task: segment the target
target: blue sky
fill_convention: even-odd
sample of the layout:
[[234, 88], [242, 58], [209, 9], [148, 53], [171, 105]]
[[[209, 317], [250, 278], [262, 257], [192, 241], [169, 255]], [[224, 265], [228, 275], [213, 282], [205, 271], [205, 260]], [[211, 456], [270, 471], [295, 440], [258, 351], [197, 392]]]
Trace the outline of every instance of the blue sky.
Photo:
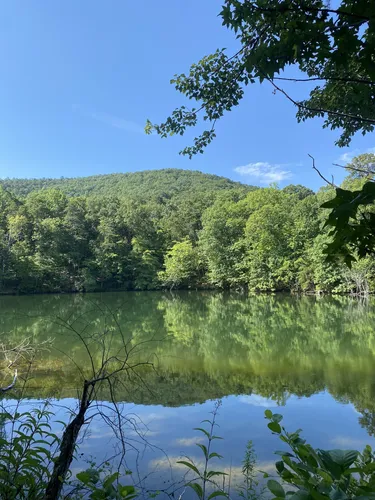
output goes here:
[[[186, 71], [192, 63], [219, 47], [235, 50], [236, 42], [233, 34], [221, 26], [219, 14], [221, 2], [214, 0], [164, 1], [138, 0], [110, 0], [106, 2], [88, 0], [56, 2], [13, 0], [2, 5], [0, 37], [0, 56], [2, 71], [0, 86], [0, 177], [64, 177], [163, 168], [177, 168], [192, 169], [225, 176], [251, 184], [263, 185], [276, 180], [280, 186], [290, 183], [301, 183], [316, 189], [323, 183], [312, 169], [308, 153], [314, 155], [318, 167], [327, 175], [333, 174], [337, 183], [343, 178], [343, 171], [331, 165], [342, 156], [372, 150], [375, 146], [375, 134], [355, 137], [350, 148], [341, 150], [334, 146], [338, 133], [322, 129], [320, 119], [301, 124], [296, 123], [294, 107], [280, 95], [274, 95], [269, 84], [250, 86], [240, 106], [221, 121], [217, 128], [217, 138], [204, 154], [191, 160], [177, 155], [180, 149], [191, 142], [194, 132], [183, 138], [175, 137], [165, 140], [144, 135], [143, 128], [147, 117], [155, 122], [162, 121], [181, 101], [181, 97], [168, 82], [174, 74]], [[294, 95], [300, 98], [302, 88], [296, 88]]]

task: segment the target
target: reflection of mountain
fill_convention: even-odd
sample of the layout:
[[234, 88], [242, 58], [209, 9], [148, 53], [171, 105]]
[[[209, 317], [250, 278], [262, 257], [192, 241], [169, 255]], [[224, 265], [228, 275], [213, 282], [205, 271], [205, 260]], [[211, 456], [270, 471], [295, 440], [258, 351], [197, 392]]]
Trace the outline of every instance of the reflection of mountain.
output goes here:
[[61, 318], [74, 320], [77, 330], [89, 325], [85, 332], [101, 331], [104, 327], [115, 332], [116, 340], [120, 340], [116, 321], [133, 346], [144, 342], [137, 359], [153, 358], [157, 371], [143, 370], [144, 385], [132, 379], [118, 390], [117, 398], [138, 403], [164, 404], [172, 406], [195, 403], [231, 394], [257, 394], [282, 403], [291, 394], [307, 396], [327, 388], [333, 396], [343, 401], [351, 401], [364, 415], [362, 422], [371, 432], [375, 425], [375, 335], [373, 327], [375, 323], [375, 301], [364, 304], [348, 297], [329, 297], [253, 296], [231, 294], [184, 292], [174, 295], [157, 292], [143, 292], [103, 295], [10, 297], [1, 298], [1, 330], [10, 342], [15, 342], [24, 336], [33, 335], [39, 342], [51, 336], [58, 351], [51, 351], [36, 368], [35, 379], [30, 382], [30, 394], [48, 396], [75, 396], [79, 378], [77, 370], [61, 352], [66, 352], [82, 367], [86, 367], [88, 361], [81, 343], [61, 325]]

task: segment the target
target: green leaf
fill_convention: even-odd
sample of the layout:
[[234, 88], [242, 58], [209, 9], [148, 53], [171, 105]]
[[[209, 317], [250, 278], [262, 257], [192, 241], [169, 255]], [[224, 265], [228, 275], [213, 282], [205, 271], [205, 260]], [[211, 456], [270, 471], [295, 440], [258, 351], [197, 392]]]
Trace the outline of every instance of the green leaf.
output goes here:
[[277, 497], [281, 497], [284, 498], [285, 496], [285, 492], [282, 486], [276, 481], [272, 479], [267, 482], [267, 486], [270, 491]]
[[133, 486], [129, 485], [123, 485], [119, 484], [118, 486], [118, 490], [121, 496], [121, 497], [130, 499], [131, 498], [135, 498], [136, 494], [135, 488]]
[[283, 417], [281, 414], [273, 414], [272, 417], [272, 421], [278, 423], [282, 421]]
[[176, 463], [185, 465], [187, 467], [194, 471], [196, 474], [200, 476], [200, 473], [196, 466], [194, 466], [191, 462], [185, 461], [177, 461]]
[[[349, 498], [342, 490], [338, 488], [339, 489], [333, 489], [329, 496], [330, 500], [349, 500]], [[327, 497], [323, 496], [322, 496], [323, 500]], [[321, 499], [316, 499], [319, 500]], [[314, 498], [316, 498], [315, 496]]]
[[113, 484], [113, 482], [117, 480], [119, 477], [119, 472], [115, 472], [105, 479], [103, 483], [104, 488], [108, 488], [109, 486]]
[[206, 446], [202, 444], [198, 443], [196, 443], [196, 447], [197, 445], [203, 452], [206, 459], [208, 459], [208, 451]]
[[203, 491], [201, 486], [197, 483], [190, 483], [189, 485], [196, 493], [199, 499], [203, 500]]
[[207, 500], [211, 500], [213, 498], [220, 496], [228, 497], [228, 494], [222, 491], [216, 491], [212, 493], [208, 496]]
[[88, 484], [91, 480], [91, 474], [87, 471], [83, 471], [81, 472], [76, 474], [76, 478], [85, 485], [89, 485]]
[[273, 415], [271, 410], [267, 409], [264, 413], [265, 413], [265, 418], [270, 419], [272, 418], [272, 414]]
[[219, 471], [209, 471], [207, 474], [207, 478], [210, 478], [214, 476], [225, 476], [229, 474]]
[[325, 482], [329, 484], [332, 484], [333, 481], [331, 477], [327, 472], [322, 469], [319, 468], [315, 470]]
[[202, 428], [198, 427], [194, 428], [193, 429], [193, 430], [197, 430], [203, 433], [207, 436], [208, 440], [210, 437], [210, 435], [208, 431]]
[[223, 458], [223, 456], [215, 452], [212, 452], [208, 457], [208, 459], [214, 458], [215, 457], [221, 459]]
[[268, 428], [273, 432], [280, 434], [281, 432], [281, 426], [276, 422], [271, 422], [268, 424]]
[[309, 500], [311, 499], [310, 494], [306, 491], [301, 490], [288, 497], [288, 500]]
[[358, 456], [359, 452], [355, 450], [344, 450], [337, 449], [333, 450], [327, 451], [327, 453], [330, 457], [332, 461], [339, 465], [344, 469], [347, 469], [354, 463]]
[[294, 455], [287, 451], [279, 450], [277, 451], [276, 451], [273, 453], [280, 456], [293, 457], [294, 459]]
[[311, 488], [310, 493], [314, 500], [326, 500], [327, 498], [327, 496], [323, 494], [322, 494], [316, 490]]
[[283, 461], [277, 461], [275, 464], [277, 471], [280, 473], [284, 470], [285, 466]]

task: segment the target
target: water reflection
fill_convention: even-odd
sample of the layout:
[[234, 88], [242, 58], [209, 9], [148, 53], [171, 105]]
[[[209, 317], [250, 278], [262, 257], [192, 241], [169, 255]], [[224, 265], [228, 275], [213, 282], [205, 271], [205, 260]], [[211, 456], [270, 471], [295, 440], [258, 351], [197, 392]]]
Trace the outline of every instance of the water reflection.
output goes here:
[[[232, 395], [242, 395], [235, 401], [242, 407], [254, 406], [262, 408], [276, 404], [290, 406], [293, 396], [309, 397], [327, 390], [335, 400], [338, 408], [350, 402], [361, 415], [355, 416], [371, 436], [375, 430], [375, 363], [375, 303], [372, 298], [367, 302], [360, 302], [349, 297], [293, 297], [289, 295], [265, 296], [250, 296], [204, 292], [182, 292], [175, 294], [156, 292], [140, 292], [97, 295], [74, 295], [19, 297], [2, 297], [0, 301], [1, 314], [0, 329], [10, 342], [16, 342], [28, 335], [40, 342], [48, 338], [54, 338], [54, 347], [34, 368], [34, 378], [28, 386], [28, 397], [75, 397], [80, 375], [71, 359], [83, 369], [88, 364], [87, 356], [80, 340], [63, 326], [64, 321], [74, 322], [75, 328], [101, 331], [105, 328], [116, 333], [119, 326], [134, 350], [135, 359], [151, 359], [156, 370], [144, 369], [142, 373], [144, 385], [128, 379], [117, 391], [118, 400], [141, 405], [158, 405], [178, 407]], [[104, 389], [101, 395], [102, 399], [109, 399]]]

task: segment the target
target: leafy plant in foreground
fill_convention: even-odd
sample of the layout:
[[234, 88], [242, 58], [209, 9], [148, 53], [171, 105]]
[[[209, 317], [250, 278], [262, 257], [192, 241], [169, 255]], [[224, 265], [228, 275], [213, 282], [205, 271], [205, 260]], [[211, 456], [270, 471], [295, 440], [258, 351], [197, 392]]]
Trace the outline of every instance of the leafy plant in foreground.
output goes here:
[[[215, 458], [221, 459], [223, 457], [216, 452], [212, 452], [211, 449], [212, 441], [216, 439], [222, 439], [221, 437], [214, 435], [214, 429], [217, 424], [215, 423], [217, 415], [221, 403], [219, 400], [215, 405], [212, 415], [213, 415], [211, 420], [204, 420], [201, 422], [209, 424], [209, 430], [199, 427], [193, 430], [197, 430], [205, 435], [207, 439], [207, 445], [196, 443], [196, 444], [201, 450], [204, 456], [203, 469], [199, 469], [199, 466], [191, 459], [187, 456], [187, 460], [181, 460], [176, 462], [185, 466], [196, 474], [196, 478], [188, 482], [187, 485], [193, 489], [200, 500], [209, 500], [218, 496], [228, 497], [228, 494], [224, 490], [224, 479], [227, 474], [221, 471], [212, 470], [209, 468], [211, 460]], [[214, 479], [220, 477], [223, 481], [223, 487], [220, 487]], [[208, 490], [210, 492], [207, 497]]]
[[[324, 500], [329, 499], [333, 500], [368, 499], [375, 498], [375, 458], [370, 446], [366, 446], [362, 454], [354, 450], [341, 450], [337, 449], [327, 451], [319, 449], [315, 449], [300, 437], [301, 429], [289, 434], [281, 424], [283, 416], [273, 413], [269, 410], [265, 410], [265, 416], [269, 421], [268, 426], [271, 431], [279, 436], [280, 440], [287, 444], [291, 450], [291, 452], [285, 450], [274, 452], [282, 458], [275, 464], [278, 474], [284, 485], [273, 479], [268, 480], [267, 486], [276, 499], [287, 498], [291, 500]], [[290, 485], [289, 489], [285, 489], [285, 484]]]
[[51, 429], [50, 420], [52, 413], [47, 410], [47, 404], [40, 409], [35, 409], [29, 412], [11, 414], [7, 412], [0, 413], [2, 429], [0, 440], [0, 497], [11, 500], [20, 499], [34, 499], [43, 498], [46, 486], [50, 478], [54, 455], [54, 446], [58, 446], [59, 438]]
[[[45, 498], [47, 486], [50, 480], [57, 449], [61, 441], [58, 435], [52, 431], [51, 419], [54, 414], [48, 410], [48, 403], [40, 407], [24, 413], [15, 412], [13, 415], [7, 411], [0, 413], [0, 498], [10, 500], [37, 500]], [[63, 491], [61, 498], [102, 500], [111, 499], [120, 499], [133, 500], [137, 495], [135, 488], [129, 485], [125, 485], [120, 482], [120, 472], [113, 473], [109, 461], [100, 467], [91, 461], [89, 469], [79, 472], [73, 479], [70, 472], [63, 482]], [[59, 423], [66, 427], [64, 421]]]
[[242, 472], [244, 480], [242, 484], [237, 487], [237, 492], [240, 497], [244, 500], [252, 500], [259, 499], [263, 498], [264, 494], [264, 489], [259, 490], [259, 482], [257, 479], [257, 472], [255, 468], [257, 458], [254, 449], [253, 443], [250, 439], [247, 444], [244, 459], [242, 463]]
[[110, 462], [106, 462], [103, 466], [99, 467], [96, 466], [95, 462], [92, 462], [90, 468], [80, 472], [76, 476], [78, 483], [74, 490], [85, 498], [93, 500], [120, 499], [132, 500], [137, 497], [137, 493], [134, 487], [130, 485], [124, 485], [119, 481], [120, 477], [120, 472], [117, 471], [112, 473], [110, 466]]

